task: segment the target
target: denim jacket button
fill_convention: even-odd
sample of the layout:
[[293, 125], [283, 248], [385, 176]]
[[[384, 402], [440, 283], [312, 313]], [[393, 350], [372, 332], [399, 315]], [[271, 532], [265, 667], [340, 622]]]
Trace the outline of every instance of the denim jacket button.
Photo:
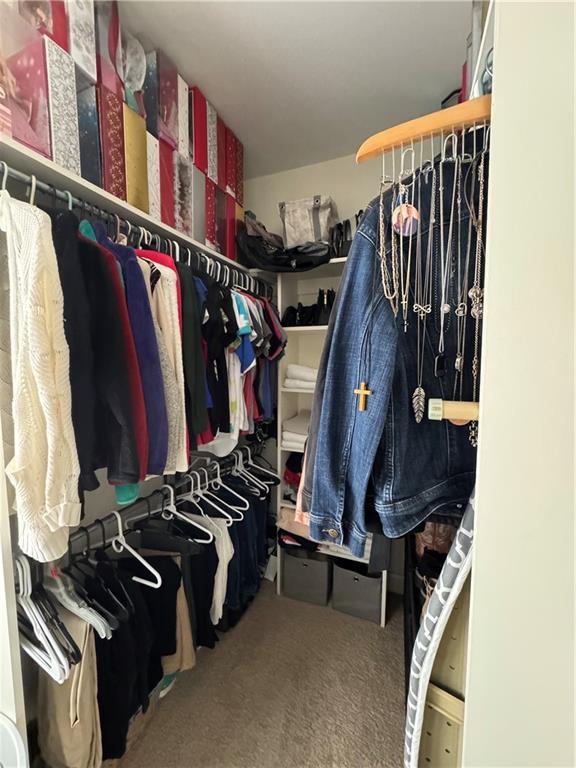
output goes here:
[[333, 528], [327, 530], [328, 535], [332, 538], [337, 538], [338, 536], [339, 535], [337, 530]]

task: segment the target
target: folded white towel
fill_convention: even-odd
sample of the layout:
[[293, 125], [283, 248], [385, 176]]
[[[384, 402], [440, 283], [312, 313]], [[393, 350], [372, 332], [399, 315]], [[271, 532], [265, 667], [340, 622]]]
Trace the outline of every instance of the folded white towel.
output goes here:
[[314, 391], [316, 384], [316, 382], [297, 379], [292, 379], [286, 378], [284, 382], [284, 387], [290, 389], [299, 389], [305, 391]]
[[316, 381], [318, 372], [318, 369], [313, 368], [297, 364], [288, 364], [286, 372], [286, 378], [292, 379], [296, 379], [304, 381]]
[[302, 410], [295, 416], [283, 422], [282, 426], [284, 431], [285, 430], [303, 435], [307, 435], [311, 414], [311, 410]]
[[293, 443], [304, 444], [308, 436], [288, 431], [283, 429], [282, 436], [282, 440], [288, 442]]
[[281, 447], [282, 449], [299, 453], [304, 453], [304, 444], [299, 444], [282, 442]]

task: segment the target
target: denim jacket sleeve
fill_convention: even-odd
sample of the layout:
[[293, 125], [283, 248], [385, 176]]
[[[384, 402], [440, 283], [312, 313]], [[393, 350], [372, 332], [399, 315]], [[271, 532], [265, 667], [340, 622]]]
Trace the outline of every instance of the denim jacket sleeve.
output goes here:
[[[356, 556], [363, 556], [366, 533], [364, 522], [364, 507], [367, 488], [375, 457], [384, 429], [394, 374], [397, 343], [397, 331], [389, 302], [384, 297], [376, 252], [378, 227], [378, 203], [377, 199], [369, 207], [355, 236], [332, 314], [319, 371], [312, 412], [302, 493], [303, 511], [308, 513], [311, 537], [316, 540], [346, 546]], [[359, 412], [358, 397], [354, 392], [364, 381], [372, 394], [367, 396], [366, 410]]]

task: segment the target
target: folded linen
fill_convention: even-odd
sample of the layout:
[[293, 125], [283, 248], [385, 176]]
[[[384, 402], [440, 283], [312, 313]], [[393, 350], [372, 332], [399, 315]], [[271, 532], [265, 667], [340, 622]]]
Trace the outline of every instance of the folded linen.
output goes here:
[[311, 414], [311, 410], [302, 410], [295, 416], [283, 422], [282, 427], [285, 430], [303, 435], [307, 435]]
[[313, 368], [297, 364], [288, 364], [286, 372], [286, 378], [291, 379], [295, 379], [303, 381], [310, 381], [315, 382], [317, 378], [318, 369]]
[[304, 453], [304, 444], [300, 443], [291, 443], [282, 441], [281, 445], [281, 449], [300, 453]]
[[284, 387], [288, 389], [299, 389], [305, 391], [313, 392], [316, 386], [316, 382], [297, 379], [286, 378], [284, 382]]
[[287, 430], [283, 430], [282, 435], [282, 439], [287, 442], [299, 444], [304, 444], [308, 436], [297, 433], [292, 432]]

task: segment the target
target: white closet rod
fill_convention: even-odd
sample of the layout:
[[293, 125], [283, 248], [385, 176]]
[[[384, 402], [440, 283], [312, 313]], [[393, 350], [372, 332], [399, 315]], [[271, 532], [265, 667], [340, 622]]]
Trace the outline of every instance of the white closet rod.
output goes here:
[[[91, 541], [100, 547], [111, 543], [118, 533], [118, 524], [116, 515], [112, 512], [106, 516], [86, 526], [81, 526], [70, 535], [68, 551], [69, 555], [81, 554]], [[129, 532], [134, 524], [151, 516], [150, 511], [168, 499], [169, 494], [165, 489], [161, 488], [123, 508], [119, 512], [122, 522], [123, 532]], [[219, 459], [213, 456], [196, 456], [188, 473], [181, 473], [172, 484], [174, 491], [182, 489], [190, 481], [186, 474], [195, 470], [201, 465], [208, 474], [208, 479], [200, 485], [203, 489], [220, 475], [228, 473], [234, 467], [234, 457], [230, 456]], [[251, 456], [260, 455], [255, 448], [251, 448]], [[235, 450], [243, 450], [242, 446]], [[219, 470], [215, 469], [218, 463]]]

